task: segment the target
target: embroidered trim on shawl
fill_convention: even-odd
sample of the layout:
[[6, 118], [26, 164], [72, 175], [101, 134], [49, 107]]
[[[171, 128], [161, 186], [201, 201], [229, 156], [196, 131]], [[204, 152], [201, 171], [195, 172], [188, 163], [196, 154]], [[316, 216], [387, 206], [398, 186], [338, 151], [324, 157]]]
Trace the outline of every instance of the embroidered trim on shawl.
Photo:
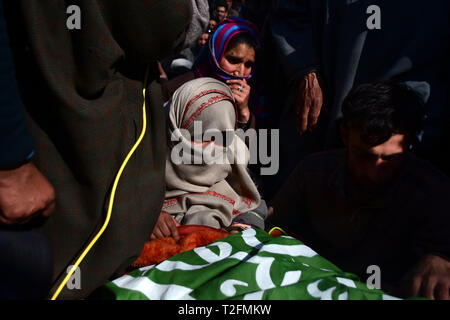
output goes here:
[[[195, 195], [199, 195], [212, 196], [220, 198], [228, 202], [232, 205], [234, 206], [235, 202], [234, 200], [222, 194], [221, 194], [211, 190], [204, 193], [188, 193], [178, 196], [175, 198], [166, 200], [163, 202], [163, 206], [162, 210], [172, 207], [179, 203], [180, 198], [184, 196]], [[252, 200], [248, 198], [243, 198], [243, 202], [245, 203], [250, 207], [253, 200]], [[238, 216], [244, 213], [236, 209], [233, 209], [232, 211], [234, 215]]]
[[231, 98], [227, 95], [221, 95], [223, 96], [218, 96], [210, 98], [208, 101], [203, 103], [185, 123], [182, 127], [183, 129], [187, 129], [192, 122], [193, 122], [195, 118], [199, 116], [202, 112], [205, 109], [209, 106], [221, 101], [226, 100], [233, 102], [232, 98]]
[[[217, 93], [226, 96], [228, 96], [227, 93], [221, 90], [215, 89], [209, 89], [211, 90], [206, 90], [201, 92], [197, 95], [192, 98], [188, 103], [185, 108], [182, 118], [182, 122], [183, 122], [186, 116], [187, 112], [190, 108], [197, 100], [206, 95], [212, 93]], [[230, 99], [232, 99], [231, 96]]]

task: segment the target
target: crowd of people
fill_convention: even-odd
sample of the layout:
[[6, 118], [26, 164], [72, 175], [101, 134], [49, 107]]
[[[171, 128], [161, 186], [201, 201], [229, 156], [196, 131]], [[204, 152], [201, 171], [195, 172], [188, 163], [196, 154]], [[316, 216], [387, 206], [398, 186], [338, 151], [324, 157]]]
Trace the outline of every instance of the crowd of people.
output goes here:
[[[381, 16], [368, 12], [372, 1], [318, 0], [275, 1], [257, 0], [147, 0], [129, 4], [121, 0], [101, 1], [79, 1], [82, 14], [81, 30], [69, 30], [66, 26], [67, 13], [56, 2], [44, 1], [30, 4], [20, 0], [13, 3], [0, 0], [0, 65], [2, 72], [0, 102], [0, 249], [2, 274], [27, 274], [19, 281], [10, 277], [0, 281], [0, 299], [44, 299], [54, 292], [87, 244], [94, 238], [103, 224], [118, 170], [146, 123], [147, 131], [120, 178], [109, 225], [82, 263], [82, 288], [61, 290], [63, 299], [84, 299], [108, 280], [123, 274], [140, 252], [146, 240], [165, 237], [178, 238], [178, 225], [204, 225], [236, 233], [249, 228], [269, 229], [279, 227], [343, 269], [366, 280], [368, 266], [377, 265], [381, 271], [382, 290], [394, 296], [450, 300], [450, 206], [446, 200], [450, 192], [450, 164], [446, 150], [450, 142], [450, 2], [439, 0], [432, 7], [420, 1], [377, 1]], [[273, 175], [260, 174], [265, 163], [250, 164], [252, 145], [262, 130], [279, 133], [279, 170]], [[378, 28], [369, 28], [368, 19], [380, 19]], [[143, 102], [147, 112], [143, 120], [140, 108]], [[217, 161], [208, 163], [206, 154]]]

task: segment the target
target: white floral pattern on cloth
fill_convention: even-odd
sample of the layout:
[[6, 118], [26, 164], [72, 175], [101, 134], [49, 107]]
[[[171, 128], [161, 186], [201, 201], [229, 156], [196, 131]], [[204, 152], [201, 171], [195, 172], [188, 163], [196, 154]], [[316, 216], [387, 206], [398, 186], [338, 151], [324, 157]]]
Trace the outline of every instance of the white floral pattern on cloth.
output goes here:
[[117, 300], [188, 300], [237, 299], [266, 300], [270, 299], [297, 300], [375, 300], [398, 299], [376, 289], [371, 289], [353, 274], [344, 272], [299, 241], [291, 237], [272, 237], [262, 230], [256, 229], [249, 229], [202, 247], [181, 253], [157, 265], [140, 268], [109, 283], [104, 287], [109, 296], [113, 295]]

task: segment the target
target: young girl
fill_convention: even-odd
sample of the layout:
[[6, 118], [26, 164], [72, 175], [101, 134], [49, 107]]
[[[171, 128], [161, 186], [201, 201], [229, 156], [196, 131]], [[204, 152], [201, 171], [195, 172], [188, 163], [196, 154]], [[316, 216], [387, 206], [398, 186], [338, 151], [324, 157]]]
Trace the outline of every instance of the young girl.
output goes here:
[[[168, 139], [168, 146], [166, 162], [166, 193], [161, 215], [153, 231], [152, 239], [171, 235], [178, 241], [177, 225], [184, 224], [206, 225], [216, 228], [227, 228], [238, 222], [245, 224], [247, 213], [251, 225], [255, 226], [254, 217], [258, 215], [253, 211], [260, 206], [260, 196], [246, 169], [249, 158], [249, 150], [243, 141], [235, 133], [237, 122], [235, 101], [231, 89], [223, 82], [210, 78], [199, 78], [186, 83], [175, 92], [168, 106], [169, 110], [167, 123]], [[212, 137], [209, 133], [214, 132], [227, 137], [226, 139]], [[216, 161], [207, 161], [206, 155], [214, 155]], [[199, 124], [201, 124], [201, 132], [193, 131]], [[192, 157], [193, 161], [183, 161]], [[184, 154], [180, 156], [180, 149]]]

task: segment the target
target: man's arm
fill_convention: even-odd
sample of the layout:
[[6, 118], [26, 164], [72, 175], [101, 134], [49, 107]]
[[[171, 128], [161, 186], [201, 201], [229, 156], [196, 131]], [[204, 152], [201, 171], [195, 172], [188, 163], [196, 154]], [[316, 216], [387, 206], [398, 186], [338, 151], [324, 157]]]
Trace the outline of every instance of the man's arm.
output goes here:
[[269, 20], [269, 32], [276, 47], [283, 71], [287, 78], [289, 83], [294, 83], [297, 89], [295, 108], [297, 123], [297, 128], [300, 133], [304, 133], [315, 128], [323, 105], [323, 98], [322, 85], [319, 74], [320, 62], [319, 56], [316, 45], [318, 36], [315, 32], [313, 24], [313, 15], [310, 7], [309, 0], [299, 0], [295, 1], [279, 0], [273, 2], [271, 13]]
[[449, 181], [442, 183], [435, 181], [435, 184], [429, 186], [429, 199], [422, 209], [420, 216], [416, 223], [416, 230], [413, 236], [413, 241], [414, 249], [418, 257], [420, 257], [419, 261], [405, 277], [402, 283], [402, 294], [406, 296], [419, 296], [441, 300], [450, 300], [450, 281], [450, 207], [448, 204], [448, 196], [450, 193], [450, 185]]
[[450, 300], [450, 261], [439, 254], [431, 254], [431, 253], [423, 256], [418, 263], [407, 277], [403, 284], [404, 296], [420, 296], [438, 300]]

